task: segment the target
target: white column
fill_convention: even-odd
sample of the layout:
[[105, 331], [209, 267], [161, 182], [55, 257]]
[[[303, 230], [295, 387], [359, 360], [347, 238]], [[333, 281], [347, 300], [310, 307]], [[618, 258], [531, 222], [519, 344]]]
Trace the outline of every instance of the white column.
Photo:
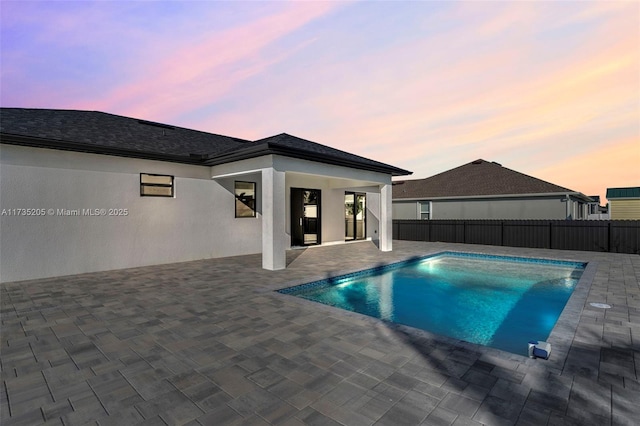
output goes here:
[[380, 192], [380, 232], [379, 249], [382, 251], [392, 251], [392, 183], [381, 186]]
[[269, 270], [278, 270], [286, 268], [286, 238], [285, 225], [286, 221], [285, 202], [285, 172], [276, 171], [272, 168], [262, 169], [262, 268]]

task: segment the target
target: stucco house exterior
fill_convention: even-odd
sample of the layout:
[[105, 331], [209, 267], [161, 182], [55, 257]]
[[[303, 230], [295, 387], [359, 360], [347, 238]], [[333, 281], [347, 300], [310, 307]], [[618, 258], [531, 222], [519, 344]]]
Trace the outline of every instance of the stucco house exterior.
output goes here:
[[621, 188], [607, 188], [606, 196], [609, 203], [609, 208], [610, 218], [613, 220], [640, 220], [640, 187], [623, 187]]
[[382, 251], [392, 251], [392, 176], [408, 175], [408, 171], [287, 134], [251, 141], [94, 111], [0, 108], [0, 280], [4, 282], [209, 258], [261, 253], [263, 269], [276, 270], [286, 268], [285, 251], [296, 246], [342, 243], [353, 240], [372, 239]]
[[504, 167], [498, 163], [480, 159], [425, 179], [394, 181], [393, 186], [393, 219], [400, 219], [540, 219], [586, 219], [588, 215], [588, 206], [593, 200], [583, 194]]

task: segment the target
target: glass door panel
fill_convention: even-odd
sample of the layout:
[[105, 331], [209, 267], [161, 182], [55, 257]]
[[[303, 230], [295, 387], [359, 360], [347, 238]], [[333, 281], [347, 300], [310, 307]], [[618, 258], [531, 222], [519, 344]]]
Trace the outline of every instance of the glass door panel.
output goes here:
[[321, 240], [320, 233], [321, 228], [320, 217], [320, 207], [321, 191], [311, 189], [291, 188], [291, 242], [292, 246], [302, 246], [307, 245], [320, 244]]
[[355, 239], [365, 239], [366, 235], [365, 221], [366, 203], [366, 194], [356, 194], [355, 213]]
[[320, 191], [316, 190], [305, 190], [303, 193], [303, 224], [304, 244], [306, 245], [319, 243], [319, 198]]
[[345, 241], [365, 239], [366, 237], [366, 195], [363, 193], [345, 192]]
[[355, 218], [354, 214], [355, 198], [355, 193], [346, 193], [345, 196], [345, 240], [355, 240]]

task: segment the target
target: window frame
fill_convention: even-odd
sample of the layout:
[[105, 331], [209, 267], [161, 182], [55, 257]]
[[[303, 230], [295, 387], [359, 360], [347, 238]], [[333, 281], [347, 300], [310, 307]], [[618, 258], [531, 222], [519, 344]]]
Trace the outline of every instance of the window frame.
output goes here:
[[[175, 176], [173, 175], [158, 174], [150, 173], [140, 173], [140, 197], [152, 197], [175, 198]], [[151, 183], [143, 182], [143, 175], [146, 176], [167, 177], [172, 179], [170, 184]], [[162, 194], [148, 194], [144, 193], [144, 187], [153, 187], [170, 188], [170, 195]]]
[[[244, 181], [238, 180], [234, 182], [234, 210], [235, 218], [257, 218], [257, 182], [253, 181]], [[247, 184], [251, 184], [253, 187], [253, 206], [249, 205], [239, 198], [237, 186], [238, 183]], [[238, 202], [242, 203], [250, 209], [251, 209], [252, 215], [238, 215]]]
[[[431, 216], [431, 201], [419, 201], [418, 204], [418, 215], [420, 220], [430, 220]], [[427, 207], [427, 211], [424, 211], [422, 207], [426, 205]], [[427, 216], [425, 219], [423, 216], [425, 213]]]

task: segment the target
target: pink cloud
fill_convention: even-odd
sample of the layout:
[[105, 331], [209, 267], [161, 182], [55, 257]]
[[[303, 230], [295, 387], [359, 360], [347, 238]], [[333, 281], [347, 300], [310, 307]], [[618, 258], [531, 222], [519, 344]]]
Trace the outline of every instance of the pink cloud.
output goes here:
[[[201, 16], [199, 31], [190, 30], [187, 20], [178, 25], [172, 38], [141, 32], [126, 24], [115, 25], [121, 40], [130, 40], [139, 47], [114, 61], [115, 71], [108, 71], [110, 85], [98, 79], [92, 87], [71, 82], [54, 89], [44, 84], [24, 95], [41, 102], [54, 100], [68, 107], [96, 109], [252, 139], [285, 131], [309, 139], [416, 171], [416, 177], [425, 177], [478, 158], [494, 160], [525, 173], [566, 164], [582, 152], [604, 150], [614, 141], [638, 139], [640, 53], [637, 5], [624, 2], [568, 3], [453, 3], [417, 19], [410, 34], [390, 34], [384, 39], [371, 28], [361, 28], [356, 36], [340, 33], [350, 21], [349, 13], [366, 10], [331, 2], [270, 3], [240, 26], [227, 25], [216, 33], [200, 31], [212, 16]], [[82, 22], [62, 21], [57, 33], [55, 23], [44, 33], [60, 39], [76, 34], [78, 24], [97, 43], [107, 42], [110, 32], [96, 24], [101, 13], [93, 11]], [[344, 27], [336, 31], [329, 20], [314, 23], [339, 8], [346, 13], [335, 15]], [[74, 47], [79, 40], [70, 37], [69, 44]]]
[[640, 185], [640, 170], [638, 166], [640, 162], [640, 134], [626, 139], [611, 141], [606, 145], [582, 154], [574, 155], [562, 162], [548, 167], [531, 170], [534, 176], [583, 193], [587, 195], [600, 195], [602, 204], [606, 203], [606, 189], [616, 187], [634, 187]]
[[211, 103], [249, 77], [262, 72], [272, 64], [287, 57], [291, 52], [303, 47], [309, 40], [301, 41], [295, 48], [267, 55], [261, 54], [271, 43], [335, 9], [339, 5], [329, 2], [288, 3], [278, 12], [238, 27], [234, 27], [206, 37], [195, 43], [190, 39], [174, 44], [175, 53], [165, 54], [160, 57], [146, 58], [147, 63], [139, 63], [143, 77], [127, 83], [109, 93], [99, 102], [82, 102], [79, 106], [111, 111], [142, 117], [150, 117], [157, 120], [175, 115], [175, 111], [188, 111]]
[[[426, 52], [437, 44], [430, 39], [417, 41], [413, 45], [391, 51], [380, 51], [355, 58], [346, 69], [335, 63], [314, 68], [314, 78], [319, 84], [331, 80], [331, 90], [312, 92], [308, 98], [300, 97], [298, 84], [305, 88], [311, 82], [293, 82], [277, 96], [271, 96], [268, 111], [260, 103], [254, 108], [215, 116], [223, 127], [232, 122], [230, 134], [262, 136], [285, 131], [358, 154], [413, 170], [416, 178], [428, 176], [479, 158], [503, 162], [505, 166], [536, 176], [534, 167], [555, 167], [560, 171], [577, 153], [609, 146], [612, 134], [630, 137], [626, 128], [638, 124], [638, 51], [629, 20], [623, 17], [601, 25], [584, 38], [581, 48], [538, 68], [535, 75], [515, 72], [536, 58], [530, 47], [506, 44], [496, 51], [482, 52], [467, 51], [461, 56], [442, 50], [433, 53], [439, 62], [417, 61], [411, 69], [401, 69], [395, 75], [382, 72], [360, 73], [385, 60], [399, 62], [411, 52]], [[573, 180], [563, 182], [563, 177], [539, 177], [579, 191], [598, 193], [597, 188], [583, 188]], [[602, 37], [618, 39], [616, 45], [606, 47]], [[621, 167], [631, 167], [630, 162], [621, 162]], [[492, 74], [497, 75], [495, 80], [484, 80]]]
[[[372, 138], [378, 139], [400, 137], [406, 149], [389, 152], [394, 161], [405, 161], [412, 158], [423, 146], [445, 147], [466, 146], [470, 154], [474, 152], [482, 158], [486, 152], [505, 152], [521, 146], [538, 145], [541, 152], [562, 153], [560, 158], [547, 155], [545, 161], [560, 161], [586, 146], [605, 143], [587, 135], [594, 134], [603, 126], [624, 125], [638, 121], [638, 42], [633, 31], [629, 31], [634, 21], [622, 16], [603, 25], [585, 40], [585, 46], [571, 56], [551, 63], [534, 79], [516, 74], [507, 75], [488, 86], [477, 85], [470, 76], [476, 74], [476, 68], [482, 69], [491, 64], [497, 69], [508, 67], [528, 54], [526, 47], [521, 47], [522, 56], [507, 54], [486, 58], [471, 53], [466, 59], [449, 64], [453, 70], [450, 75], [443, 69], [431, 72], [431, 78], [445, 83], [435, 89], [436, 104], [428, 100], [420, 104], [407, 97], [408, 111], [399, 111], [362, 127], [358, 135], [369, 144]], [[607, 38], [617, 39], [614, 46], [605, 46], [601, 41]], [[466, 70], [467, 78], [452, 78], [461, 70]], [[629, 115], [622, 113], [629, 105], [633, 108]], [[415, 89], [411, 81], [406, 81], [406, 86]], [[453, 96], [442, 95], [447, 91], [454, 92]], [[455, 87], [448, 85], [446, 81], [454, 81]], [[473, 64], [473, 68], [465, 66], [465, 62]], [[567, 146], [564, 153], [558, 147]]]

